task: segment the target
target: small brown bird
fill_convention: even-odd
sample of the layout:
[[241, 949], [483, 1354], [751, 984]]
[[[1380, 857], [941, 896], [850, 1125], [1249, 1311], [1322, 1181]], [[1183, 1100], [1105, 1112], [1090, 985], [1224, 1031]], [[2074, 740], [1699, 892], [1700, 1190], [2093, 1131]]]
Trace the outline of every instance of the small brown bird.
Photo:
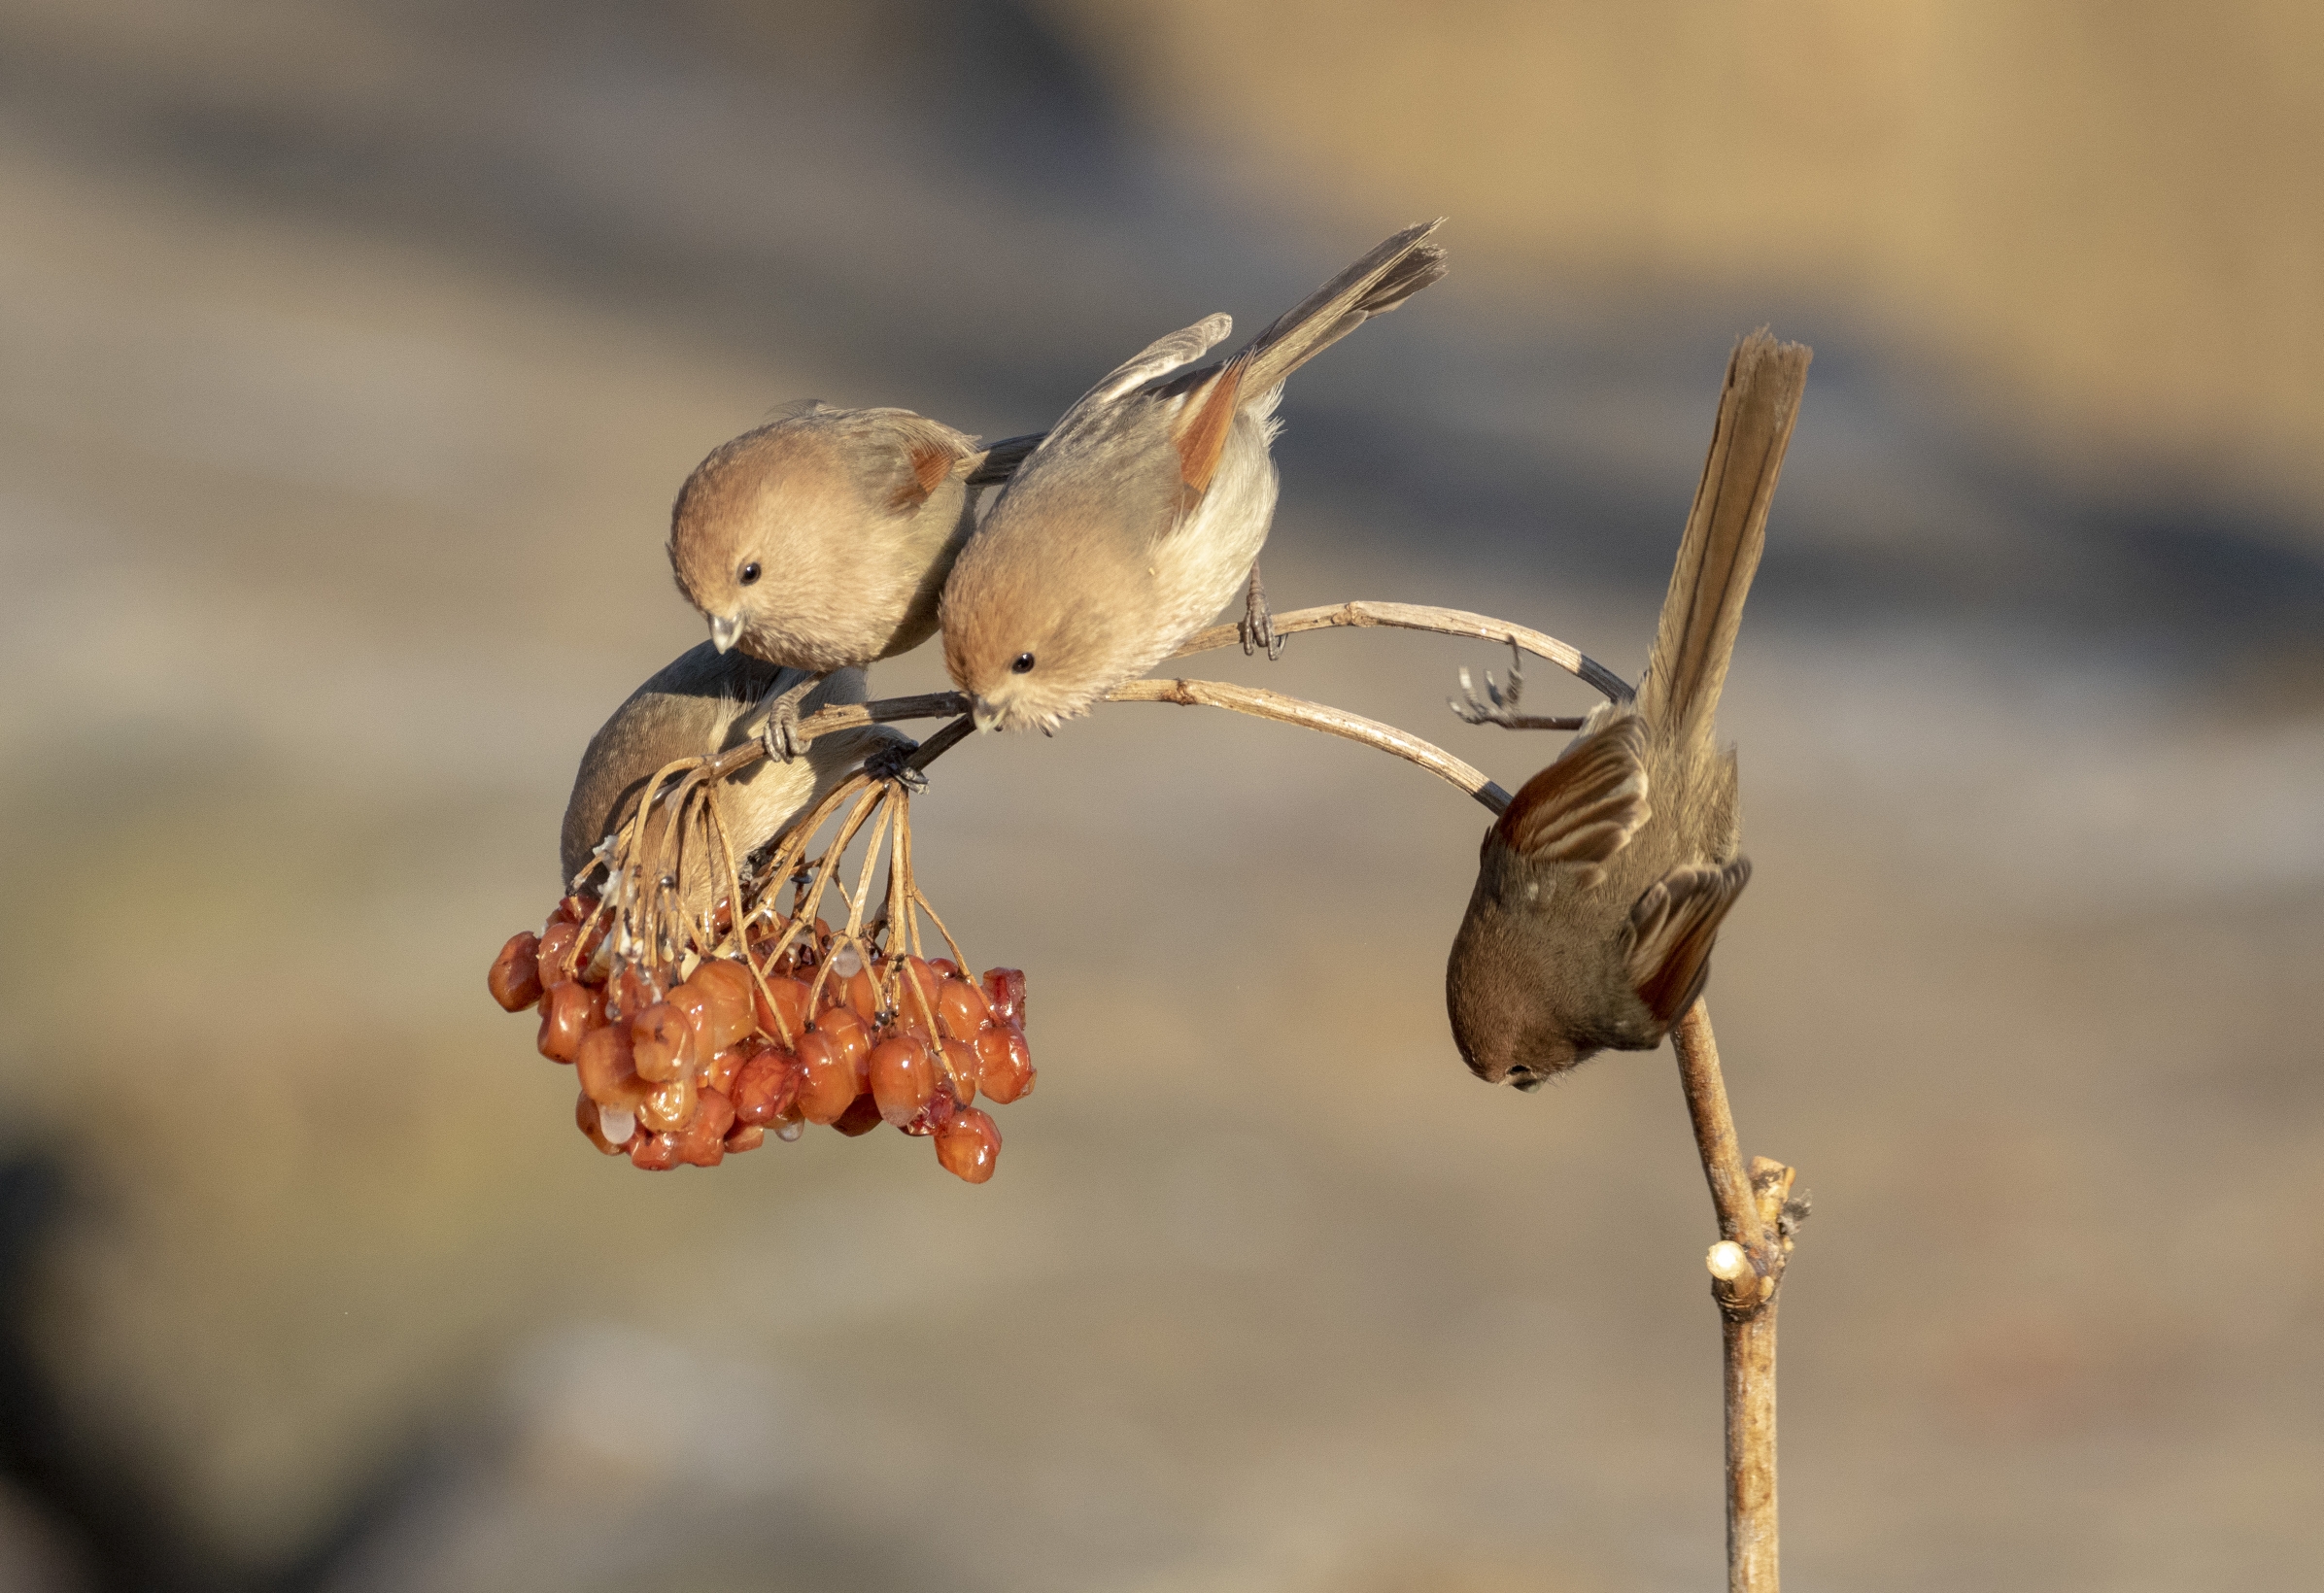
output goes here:
[[1486, 1080], [1532, 1088], [1603, 1049], [1653, 1049], [1703, 990], [1719, 927], [1750, 877], [1750, 863], [1738, 854], [1740, 823], [1735, 754], [1714, 742], [1714, 718], [1750, 584], [1763, 549], [1765, 520], [1803, 387], [1811, 351], [1760, 332], [1742, 340], [1730, 359], [1710, 453], [1684, 535], [1650, 661], [1636, 697], [1599, 706], [1557, 759], [1526, 783], [1484, 838], [1477, 883], [1448, 962], [1447, 1000], [1454, 1039], [1471, 1069]]
[[980, 452], [974, 437], [903, 409], [837, 410], [813, 404], [720, 446], [692, 472], [674, 505], [667, 554], [682, 593], [705, 616], [717, 651], [733, 649], [807, 674], [766, 705], [765, 730], [770, 751], [785, 762], [795, 755], [799, 704], [813, 684], [833, 672], [910, 651], [937, 630], [940, 593], [972, 527], [976, 488], [1006, 479], [1039, 438], [1012, 439]]
[[1171, 654], [1248, 582], [1244, 646], [1276, 648], [1255, 562], [1270, 526], [1279, 482], [1268, 449], [1278, 427], [1273, 416], [1285, 378], [1321, 351], [1445, 274], [1444, 251], [1426, 241], [1442, 222], [1428, 222], [1393, 236], [1281, 318], [1231, 358], [1193, 370], [1182, 370], [1231, 332], [1231, 319], [1217, 314], [1151, 345], [1077, 400], [1020, 467], [958, 559], [942, 598], [946, 664], [981, 729], [1050, 729]]
[[[748, 740], [754, 710], [769, 694], [792, 690], [803, 675], [737, 653], [722, 655], [706, 642], [691, 649], [640, 685], [592, 738], [582, 758], [563, 824], [560, 864], [567, 889], [579, 879], [602, 840], [632, 816], [645, 780], [676, 760], [717, 755]], [[767, 759], [726, 781], [719, 792], [720, 811], [740, 857], [772, 839], [869, 755], [906, 740], [897, 732], [875, 726], [819, 736], [808, 745], [805, 756], [789, 763]], [[808, 708], [867, 700], [869, 685], [860, 668], [833, 670], [803, 697]], [[683, 898], [697, 912], [711, 899], [714, 879], [682, 880]]]

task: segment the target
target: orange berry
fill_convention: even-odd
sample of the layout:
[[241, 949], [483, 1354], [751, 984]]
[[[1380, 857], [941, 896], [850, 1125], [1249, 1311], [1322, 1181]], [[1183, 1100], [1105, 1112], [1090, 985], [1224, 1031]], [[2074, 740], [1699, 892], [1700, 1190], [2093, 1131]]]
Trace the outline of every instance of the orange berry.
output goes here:
[[844, 1115], [860, 1094], [856, 1067], [819, 1032], [811, 1032], [802, 1036], [795, 1055], [802, 1073], [796, 1102], [805, 1121], [821, 1124], [835, 1124]]
[[636, 1071], [651, 1082], [662, 1083], [692, 1068], [695, 1060], [695, 1033], [685, 1014], [677, 1007], [664, 1001], [646, 1007], [629, 1024]]
[[673, 1132], [646, 1133], [641, 1131], [630, 1143], [629, 1152], [633, 1167], [647, 1170], [668, 1170], [680, 1164], [681, 1135]]
[[798, 1102], [804, 1073], [794, 1055], [774, 1048], [758, 1052], [743, 1066], [735, 1079], [732, 1096], [738, 1120], [746, 1126], [761, 1125], [787, 1115]]
[[1035, 1075], [1028, 1047], [1021, 1030], [1013, 1024], [998, 1024], [978, 1034], [974, 1046], [979, 1065], [978, 1083], [984, 1094], [998, 1103], [1009, 1103], [1031, 1091]]
[[680, 1135], [680, 1159], [692, 1166], [714, 1167], [724, 1159], [726, 1135], [735, 1123], [735, 1109], [726, 1096], [714, 1091], [701, 1091], [694, 1116]]
[[575, 894], [561, 898], [552, 919], [561, 915], [566, 922], [582, 923], [595, 913], [600, 902], [600, 898], [594, 895]]
[[906, 959], [897, 989], [897, 1004], [900, 1015], [907, 1016], [925, 1029], [931, 1026], [938, 1012], [942, 981], [928, 963], [916, 956]]
[[[844, 980], [845, 1001], [867, 1025], [875, 1024], [879, 1010], [879, 992], [873, 969], [864, 966]], [[839, 982], [835, 969], [834, 983]]]
[[883, 1119], [874, 1100], [869, 1093], [858, 1097], [845, 1112], [830, 1126], [848, 1137], [860, 1136], [879, 1125]]
[[1001, 1138], [997, 1126], [989, 1115], [974, 1107], [962, 1107], [935, 1135], [937, 1154], [944, 1169], [969, 1183], [979, 1184], [990, 1179], [996, 1167]]
[[488, 973], [488, 990], [504, 1010], [514, 1012], [530, 1008], [537, 1003], [543, 991], [538, 975], [537, 953], [540, 938], [524, 931], [508, 940], [495, 959]]
[[601, 1154], [619, 1155], [624, 1153], [629, 1138], [635, 1135], [635, 1120], [626, 1114], [618, 1114], [629, 1123], [630, 1133], [619, 1142], [612, 1140], [605, 1131], [602, 1108], [583, 1091], [578, 1097], [575, 1111], [576, 1125]]
[[602, 1025], [602, 994], [567, 979], [547, 989], [539, 1004], [541, 1019], [536, 1044], [542, 1055], [562, 1064], [576, 1060], [586, 1034]]
[[536, 975], [546, 989], [575, 976], [571, 964], [571, 955], [578, 941], [579, 930], [571, 921], [553, 919], [538, 941], [535, 952]]
[[928, 966], [942, 978], [949, 979], [963, 977], [959, 966], [949, 958], [938, 958], [930, 961]]
[[730, 1094], [734, 1080], [750, 1059], [760, 1051], [769, 1048], [769, 1042], [755, 1035], [727, 1050], [716, 1054], [710, 1062], [699, 1065], [696, 1071], [698, 1088]]
[[760, 1148], [767, 1136], [766, 1128], [756, 1125], [747, 1125], [737, 1122], [728, 1133], [725, 1141], [725, 1149], [728, 1155], [738, 1154]]
[[635, 1069], [629, 1031], [625, 1026], [610, 1025], [592, 1030], [582, 1042], [576, 1060], [576, 1069], [583, 1091], [601, 1105], [633, 1111], [640, 1110], [655, 1087], [639, 1076]]
[[964, 979], [948, 978], [943, 981], [937, 1000], [938, 1016], [945, 1035], [954, 1040], [973, 1041], [977, 1033], [991, 1022], [990, 1001], [977, 986]]
[[870, 1085], [881, 1117], [893, 1125], [907, 1123], [928, 1104], [935, 1091], [935, 1068], [925, 1045], [915, 1038], [901, 1036], [886, 1039], [872, 1050], [870, 1062]]
[[795, 978], [769, 976], [764, 990], [753, 989], [755, 1018], [760, 1031], [769, 1036], [786, 1043], [795, 1043], [806, 1027], [809, 990], [806, 984]]
[[1026, 1021], [1025, 1000], [1025, 976], [1021, 969], [995, 967], [985, 971], [982, 983], [990, 1003], [995, 1023], [1012, 1022], [1022, 1028]]
[[980, 1061], [974, 1047], [957, 1039], [945, 1039], [937, 1053], [951, 1100], [963, 1106], [974, 1101], [980, 1069]]
[[650, 1087], [636, 1109], [642, 1126], [656, 1133], [683, 1131], [696, 1114], [701, 1093], [691, 1074], [683, 1074], [663, 1084]]
[[870, 1029], [851, 1009], [839, 1006], [818, 1016], [816, 1029], [832, 1045], [847, 1058], [855, 1069], [860, 1093], [869, 1087], [869, 1058], [874, 1042]]
[[607, 985], [607, 1011], [610, 1019], [633, 1018], [647, 1008], [665, 1001], [662, 984], [639, 964], [626, 962], [614, 973]]
[[737, 964], [722, 958], [703, 961], [690, 978], [669, 993], [669, 1002], [687, 1013], [697, 1032], [697, 1058], [727, 1049], [754, 1030], [753, 994], [751, 976]]

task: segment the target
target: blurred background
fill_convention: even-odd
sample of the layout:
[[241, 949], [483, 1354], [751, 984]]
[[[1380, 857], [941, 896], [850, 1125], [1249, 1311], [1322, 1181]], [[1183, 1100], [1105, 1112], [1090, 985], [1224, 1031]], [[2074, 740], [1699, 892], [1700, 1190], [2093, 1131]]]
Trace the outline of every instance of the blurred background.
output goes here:
[[[571, 1130], [569, 1081], [483, 993], [492, 953], [553, 901], [556, 828], [581, 745], [629, 689], [701, 635], [662, 556], [669, 498], [701, 454], [791, 398], [907, 405], [991, 437], [1035, 428], [1145, 340], [1220, 308], [1253, 329], [1397, 225], [1448, 213], [1452, 276], [1293, 382], [1268, 590], [1282, 609], [1358, 596], [1442, 602], [1529, 622], [1636, 673], [1736, 335], [1764, 322], [1818, 351], [1724, 718], [1741, 745], [1756, 883], [1725, 932], [1712, 997], [1746, 1149], [1794, 1163], [1817, 1203], [1784, 1294], [1784, 1550], [1794, 1587], [2154, 1589], [2300, 1586], [2324, 1551], [2324, 1056], [2312, 1013], [2324, 943], [2324, 17], [2307, 4], [1407, 1], [791, 0], [5, 0], [0, 9], [0, 982], [13, 1016], [0, 1040], [0, 1587], [35, 1589], [1623, 1590], [1719, 1585], [1719, 1339], [1700, 1257], [1714, 1231], [1668, 1055], [1611, 1056], [1529, 1099], [1473, 1082], [1449, 1043], [1440, 977], [1486, 814], [1408, 766], [1302, 731], [1158, 705], [1111, 708], [1054, 738], [967, 745], [917, 806], [921, 877], [976, 962], [1027, 967], [1041, 1093], [1004, 1112], [1000, 1176], [971, 1190], [899, 1135], [807, 1140], [663, 1179], [600, 1161]], [[1377, 631], [1295, 638], [1285, 659], [1201, 665], [1412, 727], [1515, 786], [1559, 743], [1454, 724], [1443, 698], [1492, 649]], [[934, 688], [932, 649], [880, 670], [885, 693]], [[1538, 666], [1532, 699], [1579, 709], [1581, 689]]]

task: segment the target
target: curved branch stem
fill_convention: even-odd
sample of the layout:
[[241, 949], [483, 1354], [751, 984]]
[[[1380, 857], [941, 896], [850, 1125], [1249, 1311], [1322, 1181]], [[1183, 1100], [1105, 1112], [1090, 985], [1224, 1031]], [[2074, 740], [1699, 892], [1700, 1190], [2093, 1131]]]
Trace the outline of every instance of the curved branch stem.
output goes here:
[[[1323, 704], [1222, 682], [1149, 678], [1128, 683], [1110, 694], [1109, 700], [1208, 705], [1326, 731], [1392, 754], [1440, 776], [1498, 814], [1508, 806], [1509, 794], [1466, 763], [1405, 730]], [[1413, 629], [1489, 640], [1518, 647], [1564, 668], [1611, 698], [1633, 695], [1631, 686], [1577, 649], [1541, 631], [1467, 611], [1391, 602], [1355, 600], [1277, 615], [1273, 622], [1278, 634], [1337, 627]], [[938, 693], [826, 707], [799, 724], [794, 738], [801, 748], [820, 736], [869, 725], [951, 716], [956, 721], [922, 745], [907, 763], [919, 771], [970, 733], [968, 697], [958, 693]], [[706, 779], [724, 779], [769, 755], [755, 737], [722, 754], [707, 766]], [[1199, 632], [1172, 656], [1184, 657], [1235, 644], [1239, 628], [1228, 624]]]
[[1335, 734], [1403, 758], [1463, 791], [1498, 815], [1511, 801], [1509, 794], [1471, 765], [1437, 747], [1396, 728], [1333, 707], [1258, 689], [1207, 680], [1147, 678], [1129, 683], [1109, 695], [1109, 701], [1142, 701], [1212, 706]]
[[[1271, 621], [1278, 636], [1331, 627], [1389, 627], [1430, 631], [1515, 645], [1570, 672], [1610, 699], [1633, 696], [1634, 689], [1612, 671], [1566, 643], [1539, 631], [1482, 614], [1431, 606], [1369, 600], [1352, 600], [1340, 604], [1275, 614]], [[1207, 628], [1193, 636], [1172, 656], [1179, 659], [1238, 643], [1239, 627], [1231, 624]]]

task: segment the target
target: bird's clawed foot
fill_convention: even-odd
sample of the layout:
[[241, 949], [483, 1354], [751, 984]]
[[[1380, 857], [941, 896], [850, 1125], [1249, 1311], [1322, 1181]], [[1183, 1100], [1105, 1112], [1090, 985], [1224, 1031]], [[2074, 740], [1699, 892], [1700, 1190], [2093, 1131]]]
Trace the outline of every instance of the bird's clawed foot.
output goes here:
[[759, 709], [766, 717], [758, 732], [769, 756], [781, 763], [788, 763], [803, 753], [808, 742], [800, 736], [801, 720], [800, 704], [827, 676], [815, 673], [779, 694], [770, 694]]
[[864, 763], [865, 771], [875, 779], [899, 781], [914, 794], [927, 790], [927, 775], [909, 763], [921, 744], [907, 738], [901, 738], [890, 742], [867, 758]]
[[1237, 627], [1243, 650], [1247, 657], [1264, 647], [1271, 661], [1281, 658], [1285, 639], [1274, 629], [1271, 612], [1266, 600], [1258, 565], [1254, 562], [1250, 572], [1247, 597], [1247, 614]]
[[1484, 698], [1478, 696], [1469, 670], [1464, 666], [1458, 671], [1463, 695], [1447, 700], [1456, 716], [1470, 725], [1493, 725], [1512, 729], [1579, 729], [1584, 723], [1583, 717], [1529, 715], [1518, 711], [1522, 689], [1521, 652], [1514, 636], [1510, 638], [1512, 660], [1506, 691], [1496, 684], [1490, 671], [1485, 672]]

